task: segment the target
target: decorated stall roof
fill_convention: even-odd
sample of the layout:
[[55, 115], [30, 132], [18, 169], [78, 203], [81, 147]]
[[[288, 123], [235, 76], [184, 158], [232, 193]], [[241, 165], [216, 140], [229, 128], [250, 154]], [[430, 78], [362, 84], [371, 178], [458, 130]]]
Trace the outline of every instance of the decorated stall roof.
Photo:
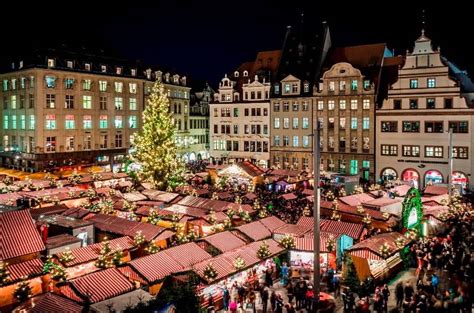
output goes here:
[[[302, 237], [298, 237], [294, 238], [295, 242], [295, 248], [291, 250], [306, 251], [310, 252], [314, 251], [314, 234], [311, 232], [306, 234]], [[321, 231], [320, 234], [320, 252], [331, 252], [335, 250], [335, 246], [333, 246], [333, 250], [329, 251], [328, 244], [331, 239], [336, 240], [338, 236], [336, 236], [332, 233], [325, 232]]]
[[271, 233], [260, 221], [256, 221], [246, 224], [242, 225], [236, 228], [238, 230], [253, 240], [256, 241], [271, 237]]
[[[213, 217], [216, 221], [217, 223], [221, 223], [225, 221], [228, 217], [225, 213], [221, 212], [216, 212]], [[210, 223], [211, 215], [207, 214], [209, 215], [203, 216], [204, 220]]]
[[23, 277], [31, 277], [38, 276], [43, 274], [43, 262], [39, 259], [33, 259], [27, 261], [15, 264], [9, 265], [8, 264], [7, 268], [10, 273], [10, 278], [13, 283], [19, 280]]
[[146, 196], [138, 192], [128, 192], [130, 193], [126, 193], [122, 194], [122, 197], [126, 200], [130, 202], [134, 202], [146, 200], [148, 199]]
[[449, 212], [449, 207], [447, 206], [438, 205], [434, 206], [424, 206], [423, 209], [423, 216], [429, 219], [432, 217], [440, 221], [444, 221], [443, 220], [440, 216]]
[[246, 177], [250, 179], [261, 175], [265, 173], [262, 169], [248, 161], [243, 161], [245, 162], [240, 162], [232, 164], [229, 165], [222, 169], [218, 171], [218, 175], [221, 176], [237, 176]]
[[402, 202], [402, 199], [400, 198], [396, 198], [394, 199], [386, 197], [380, 197], [382, 198], [372, 199], [368, 201], [364, 202], [363, 201], [363, 205], [369, 207], [379, 208], [379, 209], [384, 207], [387, 206]]
[[58, 204], [60, 205], [54, 205], [47, 207], [30, 209], [30, 212], [33, 218], [36, 219], [43, 215], [52, 215], [61, 214], [68, 210], [67, 206], [63, 204]]
[[134, 289], [133, 285], [129, 281], [117, 268], [111, 268], [89, 274], [76, 279], [70, 280], [68, 284], [72, 287], [73, 295], [60, 288], [61, 291], [65, 296], [74, 300], [81, 299], [80, 303], [85, 303], [87, 298], [91, 304], [103, 301], [112, 298], [130, 291]]
[[[343, 234], [355, 239], [359, 240], [363, 232], [364, 228], [363, 224], [346, 222], [326, 219], [320, 219], [320, 230], [326, 232], [341, 235]], [[302, 216], [296, 224], [312, 229], [314, 221], [313, 217]]]
[[170, 214], [179, 214], [191, 216], [196, 217], [202, 217], [206, 216], [208, 212], [206, 209], [200, 208], [191, 207], [178, 204], [174, 204], [161, 211], [167, 211], [172, 213]]
[[297, 196], [293, 193], [287, 193], [282, 195], [279, 197], [285, 200], [288, 201], [292, 200], [297, 199]]
[[16, 200], [22, 198], [22, 195], [19, 194], [15, 192], [16, 193], [8, 193], [0, 194], [0, 204], [7, 205], [16, 205]]
[[[140, 275], [144, 279], [149, 283], [153, 283], [163, 279], [172, 274], [177, 273], [183, 271], [184, 267], [175, 260], [164, 251], [161, 251], [157, 253], [150, 255], [135, 259], [129, 262], [128, 265]], [[124, 274], [128, 277], [127, 273]]]
[[41, 237], [35, 225], [29, 210], [19, 210], [17, 211], [11, 211], [0, 213], [0, 231], [1, 229], [0, 237], [3, 241], [0, 245], [0, 261], [1, 261], [43, 251], [45, 247]]
[[258, 221], [261, 223], [271, 232], [280, 227], [286, 224], [286, 223], [274, 216], [269, 216]]
[[423, 203], [430, 202], [432, 202], [434, 206], [435, 205], [441, 205], [445, 204], [445, 202], [449, 200], [449, 195], [447, 194], [442, 194], [444, 195], [440, 195], [428, 197], [423, 197], [422, 200]]
[[[363, 216], [358, 213], [357, 212], [357, 208], [352, 206], [350, 206], [339, 201], [338, 204], [338, 208], [339, 212], [345, 213], [362, 217]], [[365, 214], [369, 214], [372, 218], [385, 221], [389, 219], [390, 215], [386, 216], [381, 211], [368, 208], [364, 208], [365, 210]], [[321, 200], [321, 204], [320, 205], [322, 209], [334, 210], [333, 209], [333, 203], [334, 202], [330, 201]]]
[[158, 201], [166, 203], [168, 203], [172, 201], [180, 195], [176, 193], [173, 193], [165, 192], [161, 191], [152, 189], [148, 189], [141, 192], [144, 195], [149, 199], [154, 201]]
[[251, 201], [257, 198], [257, 195], [256, 197], [255, 193], [250, 192], [246, 194], [245, 193], [244, 198], [245, 198]]
[[184, 244], [180, 245], [164, 250], [167, 255], [171, 257], [180, 265], [187, 270], [195, 264], [200, 262], [211, 258], [212, 256], [194, 242]]
[[225, 201], [229, 200], [229, 201], [233, 199], [234, 197], [231, 193], [227, 192], [221, 192], [219, 193], [218, 194], [218, 198], [221, 200]]
[[365, 193], [360, 193], [362, 194], [355, 194], [343, 197], [340, 197], [339, 200], [345, 204], [349, 205], [350, 206], [356, 206], [363, 203], [368, 202], [375, 199], [370, 195]]
[[443, 186], [430, 185], [426, 187], [424, 191], [424, 195], [427, 195], [436, 196], [448, 194], [448, 188], [444, 186]]
[[229, 231], [226, 231], [207, 236], [202, 239], [222, 252], [226, 252], [246, 245], [245, 241], [240, 239]]
[[[71, 261], [62, 263], [67, 267], [69, 267], [88, 262], [95, 260], [102, 254], [100, 252], [105, 243], [102, 242], [71, 250], [71, 253], [73, 257]], [[109, 246], [112, 251], [119, 249], [125, 250], [129, 250], [134, 248], [134, 243], [129, 237], [125, 236], [125, 237], [116, 238], [109, 241]], [[58, 258], [61, 258], [64, 254], [64, 252], [58, 254]]]
[[58, 234], [60, 235], [53, 236], [49, 236], [46, 241], [46, 247], [48, 250], [77, 243], [82, 243], [82, 241], [80, 238], [73, 236], [69, 234]]
[[26, 312], [33, 313], [56, 312], [63, 312], [78, 313], [83, 312], [83, 306], [62, 296], [58, 295], [54, 293], [47, 293], [29, 299], [18, 307], [13, 310], [14, 313]]
[[[405, 239], [405, 245], [409, 241], [401, 233], [395, 232], [391, 232], [389, 233], [385, 233], [373, 236], [358, 243], [348, 249], [349, 253], [352, 255], [367, 259], [380, 260], [385, 259], [390, 256], [398, 252], [401, 248], [396, 244], [396, 240], [401, 237]], [[387, 244], [390, 249], [390, 253], [386, 257], [383, 256], [380, 250], [383, 244]]]
[[217, 212], [224, 211], [226, 210], [230, 202], [218, 200], [215, 200], [203, 198], [191, 196], [186, 196], [177, 203], [184, 206], [185, 206], [201, 208], [208, 210], [212, 209]]
[[395, 187], [391, 189], [390, 188], [390, 192], [394, 193], [398, 196], [400, 197], [404, 197], [407, 193], [412, 187], [408, 185], [403, 184]]
[[90, 212], [89, 210], [77, 207], [75, 208], [71, 208], [61, 214], [64, 216], [81, 219], [88, 215]]
[[246, 211], [251, 214], [255, 212], [255, 210], [251, 205], [245, 204], [240, 204], [232, 202], [229, 202], [229, 203], [226, 210], [230, 210], [231, 209], [235, 211], [239, 211], [239, 209]]
[[287, 234], [291, 235], [295, 237], [300, 237], [309, 232], [312, 228], [313, 227], [307, 227], [299, 225], [291, 224], [285, 224], [278, 228], [273, 231], [274, 234], [286, 235]]
[[138, 304], [144, 302], [148, 302], [154, 298], [147, 292], [142, 289], [138, 289], [133, 291], [111, 298], [101, 302], [96, 303], [91, 306], [92, 311], [97, 312], [124, 312], [127, 308], [136, 306]]

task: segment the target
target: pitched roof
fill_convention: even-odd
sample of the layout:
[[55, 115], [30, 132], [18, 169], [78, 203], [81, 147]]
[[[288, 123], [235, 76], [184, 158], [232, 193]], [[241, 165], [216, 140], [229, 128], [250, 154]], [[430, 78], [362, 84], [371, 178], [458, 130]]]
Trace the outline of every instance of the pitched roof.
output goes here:
[[448, 194], [448, 188], [444, 186], [440, 186], [430, 185], [432, 186], [427, 186], [424, 191], [424, 195], [441, 195]]
[[32, 259], [32, 260], [10, 265], [9, 264], [7, 268], [10, 273], [10, 278], [12, 282], [19, 280], [24, 276], [29, 277], [38, 276], [43, 273], [43, 262], [39, 259]]
[[16, 308], [13, 312], [17, 313], [22, 312], [36, 313], [53, 312], [61, 312], [78, 313], [82, 313], [83, 307], [75, 302], [68, 299], [59, 295], [52, 293], [47, 293], [29, 299], [20, 306]]
[[218, 249], [222, 252], [226, 252], [244, 246], [246, 243], [230, 232], [226, 231], [207, 236], [202, 239]]
[[303, 236], [305, 233], [309, 232], [312, 228], [299, 225], [291, 224], [285, 224], [278, 228], [273, 231], [274, 234], [281, 234], [285, 235], [288, 234], [297, 237]]
[[[313, 232], [305, 234], [303, 237], [298, 237], [294, 238], [295, 242], [295, 248], [291, 250], [308, 251], [314, 251], [314, 234]], [[320, 234], [320, 252], [330, 252], [327, 246], [330, 239], [331, 238], [335, 239], [338, 236], [335, 236], [331, 233], [321, 231]]]
[[128, 263], [133, 269], [143, 277], [150, 283], [152, 283], [161, 280], [170, 275], [174, 273], [182, 271], [185, 268], [163, 250], [155, 254], [138, 258], [133, 260]]
[[351, 255], [355, 255], [360, 256], [356, 251], [361, 250], [368, 250], [376, 256], [383, 260], [383, 258], [380, 252], [380, 248], [383, 244], [387, 244], [392, 250], [391, 255], [393, 255], [401, 249], [395, 243], [396, 239], [404, 236], [400, 233], [396, 232], [392, 232], [390, 233], [385, 233], [373, 236], [358, 243], [349, 248], [348, 250]]
[[180, 205], [199, 208], [205, 209], [206, 211], [212, 209], [217, 212], [225, 210], [229, 204], [227, 201], [215, 200], [203, 198], [191, 196], [186, 196], [177, 203]]
[[[320, 222], [320, 230], [326, 232], [339, 235], [343, 234], [358, 240], [362, 234], [364, 227], [362, 224], [331, 220], [321, 219]], [[303, 216], [298, 220], [297, 224], [309, 228], [313, 229], [314, 218], [310, 217]]]
[[184, 244], [180, 245], [164, 250], [167, 255], [171, 257], [180, 265], [184, 268], [187, 269], [195, 264], [204, 260], [210, 259], [212, 256], [194, 242]]
[[89, 298], [90, 303], [97, 303], [125, 293], [134, 289], [134, 287], [126, 277], [125, 278], [117, 268], [112, 268], [92, 273], [70, 281], [69, 282], [73, 289], [82, 299]]
[[258, 221], [261, 223], [271, 232], [277, 228], [282, 226], [286, 223], [274, 216], [269, 216]]
[[356, 206], [362, 203], [374, 200], [374, 198], [368, 194], [364, 193], [360, 194], [356, 194], [343, 197], [340, 197], [339, 200], [348, 205], [352, 206]]
[[260, 221], [256, 221], [246, 224], [242, 225], [236, 228], [238, 230], [253, 240], [256, 241], [271, 237], [271, 233]]
[[0, 260], [5, 260], [29, 254], [39, 252], [45, 249], [45, 247], [41, 237], [35, 226], [34, 222], [29, 211], [30, 210], [19, 210], [17, 211], [12, 211], [0, 213], [0, 223], [1, 227], [0, 238]]

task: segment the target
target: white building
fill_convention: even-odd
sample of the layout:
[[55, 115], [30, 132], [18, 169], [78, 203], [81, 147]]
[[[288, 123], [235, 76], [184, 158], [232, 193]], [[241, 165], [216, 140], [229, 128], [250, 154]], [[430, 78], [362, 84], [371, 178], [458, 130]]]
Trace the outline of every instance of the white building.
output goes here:
[[[231, 80], [226, 76], [221, 80], [218, 91], [215, 95], [215, 102], [210, 104], [210, 129], [211, 137], [210, 156], [216, 162], [238, 162], [247, 160], [261, 167], [268, 167], [269, 155], [269, 103], [270, 83], [264, 79], [259, 80], [257, 75], [251, 80], [247, 71], [241, 72], [237, 71], [233, 75], [237, 81]], [[237, 82], [240, 78], [243, 81], [240, 93], [237, 89]]]
[[433, 49], [430, 39], [426, 37], [423, 31], [421, 36], [416, 40], [413, 51], [407, 53], [404, 64], [398, 70], [398, 80], [391, 87], [381, 109], [377, 110], [376, 119], [377, 142], [376, 149], [376, 175], [383, 179], [391, 179], [398, 178], [403, 181], [410, 181], [421, 188], [430, 183], [447, 183], [449, 174], [448, 165], [448, 129], [453, 128], [453, 182], [461, 184], [468, 183], [474, 164], [474, 160], [471, 154], [474, 140], [474, 109], [463, 94], [460, 81], [452, 75], [448, 61], [441, 56], [439, 50]]

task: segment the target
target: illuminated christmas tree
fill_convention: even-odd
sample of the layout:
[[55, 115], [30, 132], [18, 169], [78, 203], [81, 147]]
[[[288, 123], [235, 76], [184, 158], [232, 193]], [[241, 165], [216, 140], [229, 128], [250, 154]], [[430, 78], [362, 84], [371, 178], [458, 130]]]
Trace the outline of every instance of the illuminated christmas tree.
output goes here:
[[17, 285], [15, 289], [13, 294], [16, 299], [20, 302], [24, 302], [25, 301], [32, 296], [31, 289], [31, 288], [28, 281], [26, 276], [22, 278], [22, 279]]
[[159, 214], [157, 210], [151, 209], [149, 211], [148, 219], [147, 217], [147, 222], [153, 225], [157, 225], [161, 219], [161, 216]]
[[263, 259], [267, 257], [271, 254], [268, 244], [264, 241], [263, 242], [260, 246], [257, 251], [257, 257], [261, 259]]
[[66, 263], [70, 262], [74, 260], [74, 256], [73, 256], [72, 252], [69, 247], [66, 247], [65, 251], [62, 253], [61, 254], [59, 259], [62, 263]]
[[139, 246], [140, 246], [145, 243], [145, 238], [141, 231], [137, 231], [135, 236], [134, 237], [134, 245], [138, 247]]
[[124, 255], [123, 254], [123, 250], [121, 249], [117, 249], [113, 254], [112, 261], [113, 265], [118, 266], [122, 265], [123, 264], [122, 259]]
[[10, 274], [7, 268], [7, 263], [0, 261], [0, 287], [4, 286], [10, 283], [11, 282], [10, 275]]
[[160, 247], [153, 241], [151, 241], [147, 247], [146, 246], [145, 251], [149, 254], [154, 254], [160, 251]]
[[169, 186], [174, 188], [183, 182], [182, 174], [184, 170], [184, 166], [177, 155], [177, 148], [174, 137], [176, 129], [170, 108], [168, 97], [163, 85], [160, 82], [156, 81], [149, 96], [146, 107], [143, 113], [143, 124], [142, 128], [136, 135], [134, 139], [133, 144], [136, 150], [132, 155], [132, 160], [140, 165], [138, 171], [138, 178], [151, 183], [158, 189], [166, 190]]

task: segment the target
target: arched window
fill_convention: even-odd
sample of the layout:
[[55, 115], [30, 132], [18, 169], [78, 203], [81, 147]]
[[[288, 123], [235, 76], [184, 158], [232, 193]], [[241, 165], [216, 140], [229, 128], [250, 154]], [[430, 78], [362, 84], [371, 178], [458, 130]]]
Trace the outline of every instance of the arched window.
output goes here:
[[239, 77], [239, 72], [237, 71], [234, 72], [234, 77]]
[[248, 76], [248, 71], [245, 70], [243, 73], [243, 76], [246, 77]]

